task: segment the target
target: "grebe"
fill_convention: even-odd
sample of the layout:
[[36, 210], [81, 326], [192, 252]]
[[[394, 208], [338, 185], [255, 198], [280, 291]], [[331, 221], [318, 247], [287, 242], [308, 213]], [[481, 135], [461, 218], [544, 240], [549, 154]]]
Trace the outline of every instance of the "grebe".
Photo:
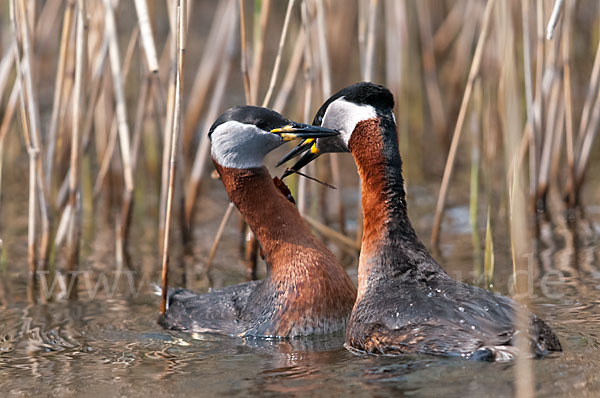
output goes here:
[[[452, 279], [432, 257], [417, 236], [408, 217], [394, 114], [394, 100], [390, 91], [384, 87], [370, 83], [359, 83], [341, 90], [326, 101], [316, 115], [313, 124], [340, 131], [341, 136], [302, 142], [291, 156], [306, 152], [291, 170], [297, 170], [324, 152], [350, 151], [357, 165], [362, 185], [362, 202], [364, 226], [358, 273], [358, 295], [346, 331], [346, 347], [352, 351], [372, 354], [395, 355], [409, 352], [444, 355], [453, 355], [482, 360], [509, 360], [517, 353], [514, 338], [517, 332], [514, 326], [515, 314], [518, 304], [511, 299]], [[540, 357], [551, 351], [562, 351], [559, 340], [549, 327], [534, 314], [530, 314], [530, 341], [533, 352]]]
[[259, 241], [270, 269], [267, 279], [227, 287], [201, 295], [185, 289], [169, 289], [167, 310], [161, 322], [166, 328], [191, 332], [205, 332], [244, 337], [269, 337], [284, 338], [315, 334], [324, 334], [344, 330], [356, 296], [356, 288], [334, 255], [314, 235], [295, 207], [275, 185], [263, 163], [264, 156], [290, 139], [314, 138], [337, 135], [335, 131], [294, 122], [267, 108], [244, 106], [229, 109], [216, 120], [209, 131], [213, 161], [230, 199], [239, 210]]

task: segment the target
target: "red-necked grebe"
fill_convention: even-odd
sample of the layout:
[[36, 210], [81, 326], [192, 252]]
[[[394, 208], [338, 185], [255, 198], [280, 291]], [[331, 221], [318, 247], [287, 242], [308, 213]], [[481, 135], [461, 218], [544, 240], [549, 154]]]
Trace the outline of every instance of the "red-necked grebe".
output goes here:
[[[346, 331], [346, 346], [352, 351], [367, 353], [392, 355], [412, 352], [443, 355], [453, 355], [486, 360], [504, 360], [513, 358], [517, 351], [515, 345], [515, 314], [518, 304], [509, 298], [452, 279], [432, 257], [417, 236], [408, 217], [395, 120], [393, 113], [394, 101], [392, 94], [385, 87], [369, 83], [359, 83], [341, 90], [326, 101], [316, 115], [313, 124], [340, 131], [340, 136], [302, 142], [291, 156], [306, 152], [291, 169], [297, 170], [324, 152], [351, 152], [357, 165], [361, 180], [364, 229], [359, 263], [358, 294]], [[544, 322], [533, 314], [529, 314], [530, 328], [529, 333], [532, 352], [541, 357], [550, 351], [562, 351], [557, 337]]]
[[213, 161], [230, 199], [239, 210], [260, 242], [266, 261], [270, 266], [270, 274], [266, 279], [227, 287], [205, 294], [198, 294], [185, 289], [169, 289], [167, 310], [161, 322], [166, 328], [191, 332], [207, 332], [246, 337], [272, 337], [283, 338], [315, 334], [322, 334], [343, 330], [352, 308], [356, 295], [356, 289], [338, 261], [322, 242], [314, 236], [294, 205], [276, 187], [263, 163], [264, 156], [290, 139], [316, 138], [338, 134], [328, 129], [295, 123], [267, 108], [245, 106], [232, 108], [221, 115], [212, 126], [209, 133]]

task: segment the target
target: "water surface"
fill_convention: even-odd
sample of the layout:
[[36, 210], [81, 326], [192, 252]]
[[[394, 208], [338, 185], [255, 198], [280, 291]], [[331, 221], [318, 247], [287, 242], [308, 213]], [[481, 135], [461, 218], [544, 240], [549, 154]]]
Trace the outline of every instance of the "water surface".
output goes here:
[[[290, 341], [239, 339], [209, 335], [192, 335], [162, 330], [157, 324], [158, 298], [152, 294], [150, 282], [158, 280], [155, 270], [157, 259], [152, 240], [138, 230], [132, 242], [132, 271], [124, 267], [121, 274], [115, 273], [111, 243], [99, 235], [84, 243], [77, 301], [59, 299], [45, 303], [29, 304], [27, 296], [24, 247], [26, 228], [16, 218], [4, 243], [8, 253], [0, 273], [0, 385], [5, 396], [56, 395], [117, 395], [134, 396], [183, 395], [272, 396], [293, 394], [322, 396], [347, 395], [357, 396], [404, 395], [460, 397], [467, 395], [484, 396], [513, 396], [515, 391], [515, 367], [513, 363], [488, 363], [424, 356], [385, 357], [357, 356], [343, 349], [343, 336], [312, 337]], [[560, 338], [564, 351], [542, 360], [533, 360], [534, 388], [539, 396], [597, 396], [600, 392], [600, 274], [598, 270], [597, 226], [600, 221], [600, 208], [591, 206], [585, 210], [589, 223], [579, 223], [576, 235], [559, 226], [544, 227], [530, 292], [531, 309], [550, 324]], [[438, 257], [450, 274], [467, 281], [473, 281], [473, 264], [467, 208], [450, 208], [444, 227], [442, 252]], [[243, 282], [243, 269], [237, 258], [237, 228], [232, 221], [211, 275], [216, 286]], [[221, 215], [214, 203], [203, 210], [195, 238], [201, 242], [198, 255], [202, 259]], [[423, 237], [431, 220], [431, 191], [416, 187], [408, 191], [425, 195], [411, 207], [415, 225]], [[510, 294], [510, 267], [507, 241], [497, 244], [495, 290]], [[195, 275], [186, 282], [199, 289], [206, 287], [202, 275]], [[355, 278], [355, 266], [351, 264], [348, 272]], [[217, 202], [223, 199], [222, 192], [212, 198]], [[59, 284], [54, 287], [59, 294], [64, 287]], [[556, 271], [544, 279], [550, 269]]]

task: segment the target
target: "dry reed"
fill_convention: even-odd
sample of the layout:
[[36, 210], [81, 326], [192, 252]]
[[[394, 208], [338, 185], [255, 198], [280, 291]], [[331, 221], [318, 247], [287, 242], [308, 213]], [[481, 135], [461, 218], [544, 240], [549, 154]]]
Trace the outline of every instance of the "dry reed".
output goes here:
[[439, 233], [441, 225], [441, 221], [444, 212], [447, 192], [454, 166], [454, 162], [469, 103], [475, 78], [478, 76], [482, 58], [484, 46], [489, 27], [490, 19], [494, 4], [494, 0], [488, 0], [483, 18], [481, 31], [469, 73], [469, 78], [465, 90], [452, 140], [440, 189], [432, 232], [431, 245], [437, 247], [439, 239]]
[[[210, 27], [193, 43], [189, 86], [181, 85], [180, 39], [181, 23], [176, 10], [142, 0], [120, 3], [116, 11], [112, 1], [88, 1], [89, 33], [80, 32], [80, 1], [47, 1], [41, 11], [30, 8], [34, 2], [10, 0], [12, 37], [4, 41], [0, 63], [0, 186], [3, 203], [13, 199], [6, 192], [6, 174], [14, 180], [18, 143], [11, 133], [15, 130], [24, 137], [29, 167], [22, 190], [28, 196], [28, 268], [32, 275], [47, 266], [51, 238], [58, 249], [67, 240], [67, 261], [56, 251], [57, 267], [76, 268], [79, 216], [89, 215], [82, 201], [96, 211], [104, 200], [116, 214], [108, 214], [115, 231], [117, 266], [126, 258], [129, 233], [142, 225], [133, 214], [134, 200], [161, 185], [159, 246], [162, 264], [176, 250], [167, 250], [178, 240], [168, 237], [169, 224], [182, 214], [182, 242], [206, 198], [203, 191], [210, 168], [207, 130], [219, 113], [233, 103], [266, 104], [292, 117], [310, 122], [316, 109], [333, 92], [360, 79], [386, 84], [396, 96], [398, 128], [409, 188], [423, 177], [421, 164], [431, 163], [429, 172], [442, 171], [429, 156], [429, 146], [445, 155], [448, 125], [455, 126], [436, 209], [432, 243], [437, 244], [452, 181], [454, 172], [466, 169], [460, 155], [461, 143], [470, 140], [472, 179], [470, 204], [474, 251], [480, 261], [480, 245], [485, 245], [483, 271], [486, 286], [494, 277], [493, 245], [503, 232], [496, 201], [510, 190], [515, 217], [508, 222], [526, 228], [533, 210], [544, 210], [550, 192], [567, 199], [563, 206], [582, 206], [587, 180], [592, 182], [600, 117], [600, 42], [581, 34], [598, 27], [598, 23], [582, 21], [581, 10], [596, 3], [560, 1], [548, 4], [540, 0], [517, 3], [463, 1], [435, 3], [364, 0], [348, 3], [342, 14], [331, 1], [311, 0], [280, 2], [262, 1], [259, 9], [244, 0], [211, 3]], [[307, 173], [348, 185], [344, 190], [325, 191], [300, 178], [292, 184], [301, 214], [308, 215], [313, 228], [343, 252], [354, 255], [360, 247], [361, 215], [342, 207], [342, 196], [357, 183], [346, 178], [344, 163], [349, 158], [340, 156], [312, 164]], [[225, 216], [218, 227], [214, 243], [194, 259], [208, 267], [217, 260], [217, 248], [233, 209], [222, 204]], [[97, 181], [93, 195], [87, 195], [81, 183]], [[122, 15], [130, 16], [137, 26], [123, 27]], [[528, 181], [530, 190], [515, 191], [514, 184]], [[501, 36], [519, 37], [519, 43], [510, 45]], [[47, 47], [52, 59], [49, 63], [40, 47]], [[327, 205], [322, 212], [315, 211], [320, 200]], [[506, 76], [507, 67], [511, 70], [510, 92]], [[528, 116], [524, 122], [509, 112]], [[478, 215], [486, 215], [485, 222], [476, 223]], [[503, 55], [511, 52], [510, 68]], [[339, 22], [342, 17], [352, 18], [353, 23]], [[463, 134], [467, 122], [473, 134]], [[156, 23], [170, 15], [169, 24]], [[520, 210], [522, 202], [535, 205]], [[503, 6], [503, 18], [494, 15]], [[501, 174], [507, 182], [495, 184]], [[177, 108], [186, 116], [180, 122]], [[510, 102], [519, 109], [506, 110]], [[516, 257], [526, 249], [515, 248]], [[123, 58], [119, 52], [127, 42]], [[272, 68], [263, 67], [274, 59]], [[546, 42], [548, 32], [555, 37]], [[478, 238], [485, 228], [485, 239]]]
[[183, 64], [185, 48], [186, 25], [183, 24], [186, 17], [186, 1], [179, 0], [177, 5], [176, 20], [176, 32], [174, 36], [176, 39], [176, 69], [175, 83], [176, 87], [174, 95], [174, 108], [172, 113], [173, 117], [170, 134], [171, 140], [169, 162], [168, 186], [165, 215], [165, 220], [161, 267], [162, 271], [162, 297], [160, 311], [162, 315], [166, 310], [168, 282], [169, 242], [173, 198], [174, 194], [175, 175], [176, 169], [177, 145], [179, 138], [181, 126], [181, 105], [183, 73]]

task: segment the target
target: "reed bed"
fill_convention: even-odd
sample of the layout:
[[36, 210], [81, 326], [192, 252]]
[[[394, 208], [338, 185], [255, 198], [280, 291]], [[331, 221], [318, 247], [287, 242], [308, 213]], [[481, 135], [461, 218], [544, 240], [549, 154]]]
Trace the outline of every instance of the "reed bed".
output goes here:
[[[489, 287], [494, 278], [494, 241], [510, 240], [516, 258], [536, 246], [540, 222], [579, 213], [588, 192], [593, 192], [593, 164], [597, 162], [597, 137], [600, 121], [600, 6], [594, 1], [495, 1], [291, 0], [284, 2], [257, 0], [134, 2], [103, 0], [32, 1], [0, 0], [0, 203], [13, 200], [15, 190], [28, 199], [28, 272], [33, 287], [39, 270], [49, 270], [65, 278], [81, 266], [82, 220], [102, 211], [114, 231], [115, 267], [138, 267], [129, 257], [129, 234], [141, 226], [136, 210], [149, 194], [156, 198], [156, 249], [166, 281], [166, 265], [173, 256], [179, 266], [199, 265], [206, 273], [214, 260], [224, 230], [235, 210], [226, 203], [219, 204], [224, 216], [206, 250], [198, 254], [196, 215], [210, 185], [210, 147], [206, 132], [219, 113], [232, 104], [248, 103], [272, 107], [294, 119], [310, 122], [316, 109], [332, 92], [362, 79], [387, 85], [395, 94], [399, 135], [408, 185], [417, 184], [426, 176], [440, 182], [430, 245], [435, 249], [443, 238], [444, 213], [446, 206], [469, 203], [475, 271]], [[334, 191], [297, 176], [289, 180], [300, 210], [317, 232], [353, 265], [361, 244], [361, 216], [349, 207], [345, 192], [357, 189], [357, 177], [343, 172], [349, 159], [331, 155], [318, 160], [307, 172], [338, 187]], [[250, 277], [256, 276], [257, 242], [248, 238], [244, 251]], [[0, 208], [0, 243], [12, 217]], [[2, 185], [7, 177], [28, 183]], [[504, 237], [495, 226], [504, 223], [509, 227]], [[242, 225], [239, 239], [246, 241], [247, 229]], [[460, 194], [468, 183], [469, 198]], [[459, 178], [467, 170], [471, 178]]]
[[[495, 269], [512, 266], [515, 298], [527, 306], [530, 279], [544, 223], [572, 228], [585, 213], [586, 200], [597, 200], [598, 131], [600, 126], [600, 5], [594, 0], [519, 1], [471, 0], [321, 0], [127, 1], [109, 0], [0, 0], [0, 271], [16, 250], [6, 247], [13, 217], [1, 204], [27, 198], [27, 240], [26, 244], [29, 301], [52, 299], [35, 293], [40, 278], [58, 278], [67, 285], [77, 284], [76, 271], [87, 266], [82, 249], [96, 233], [108, 229], [114, 243], [114, 269], [150, 270], [162, 276], [161, 312], [165, 311], [166, 286], [175, 264], [183, 279], [170, 282], [194, 287], [190, 270], [199, 270], [208, 276], [228, 224], [237, 211], [225, 201], [210, 205], [225, 215], [202, 243], [197, 236], [208, 228], [196, 219], [210, 198], [211, 176], [208, 127], [227, 106], [244, 103], [272, 107], [293, 119], [309, 122], [319, 105], [338, 89], [363, 79], [387, 85], [395, 95], [399, 137], [408, 186], [439, 180], [430, 245], [435, 250], [443, 239], [445, 207], [468, 204], [475, 282], [492, 289]], [[355, 267], [362, 234], [360, 206], [354, 195], [350, 206], [347, 193], [360, 191], [349, 157], [327, 156], [308, 166], [306, 173], [336, 185], [335, 191], [295, 175], [288, 182], [307, 221], [350, 267]], [[157, 228], [153, 238], [158, 261], [148, 266], [129, 256], [132, 231], [143, 231], [148, 213]], [[258, 244], [240, 220], [241, 254], [249, 280], [257, 277]], [[516, 362], [516, 395], [532, 396], [534, 387], [531, 360], [522, 355]], [[508, 241], [513, 264], [495, 264], [494, 246]], [[515, 320], [518, 328], [526, 331], [525, 311]], [[515, 342], [526, 351], [526, 333]], [[75, 299], [77, 289], [69, 289]]]

